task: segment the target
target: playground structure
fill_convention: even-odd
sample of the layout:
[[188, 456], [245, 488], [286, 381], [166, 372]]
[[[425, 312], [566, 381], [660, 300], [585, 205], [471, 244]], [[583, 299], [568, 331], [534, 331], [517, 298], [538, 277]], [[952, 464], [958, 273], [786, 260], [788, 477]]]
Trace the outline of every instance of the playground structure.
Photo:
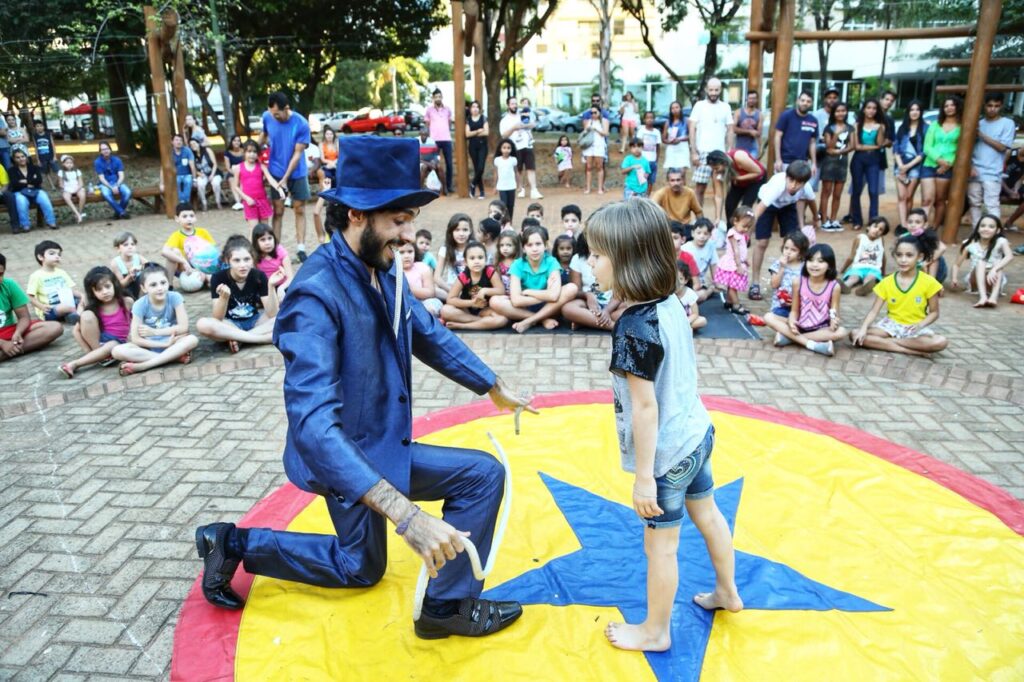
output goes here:
[[[962, 37], [975, 39], [971, 60], [939, 60], [939, 68], [970, 66], [967, 85], [944, 85], [937, 88], [937, 92], [964, 94], [964, 104], [961, 130], [948, 198], [949, 206], [964, 206], [971, 167], [971, 155], [977, 136], [977, 125], [983, 106], [986, 92], [1023, 92], [1024, 84], [988, 84], [987, 79], [990, 66], [1024, 66], [1024, 59], [991, 60], [993, 42], [999, 32], [999, 22], [1002, 12], [1002, 0], [979, 0], [979, 15], [977, 24], [958, 25], [929, 28], [909, 28], [831, 31], [795, 31], [796, 0], [751, 0], [750, 31], [745, 35], [750, 44], [748, 89], [762, 94], [764, 51], [775, 52], [772, 76], [771, 109], [773, 121], [777, 120], [787, 106], [792, 51], [794, 42], [824, 39], [843, 41], [904, 40]], [[941, 235], [945, 243], [955, 242], [962, 212], [951, 210], [946, 213]], [[769, 146], [768, 168], [773, 164], [773, 149]], [[1021, 29], [1007, 26], [1004, 31]]]

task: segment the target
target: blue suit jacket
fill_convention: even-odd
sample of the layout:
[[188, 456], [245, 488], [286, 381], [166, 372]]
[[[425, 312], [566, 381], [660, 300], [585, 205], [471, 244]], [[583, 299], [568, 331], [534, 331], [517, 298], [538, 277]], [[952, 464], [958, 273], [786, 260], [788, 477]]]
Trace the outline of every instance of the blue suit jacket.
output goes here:
[[383, 477], [406, 495], [409, 490], [411, 428], [411, 355], [474, 392], [484, 394], [495, 384], [495, 374], [458, 338], [432, 317], [403, 284], [402, 318], [397, 341], [392, 331], [396, 271], [378, 274], [383, 295], [372, 286], [367, 267], [351, 250], [340, 233], [335, 234], [330, 243], [316, 250], [303, 265], [288, 290], [275, 324], [273, 341], [285, 359], [284, 401], [289, 422], [283, 465], [290, 480], [304, 490], [335, 498], [345, 509], [353, 505]]

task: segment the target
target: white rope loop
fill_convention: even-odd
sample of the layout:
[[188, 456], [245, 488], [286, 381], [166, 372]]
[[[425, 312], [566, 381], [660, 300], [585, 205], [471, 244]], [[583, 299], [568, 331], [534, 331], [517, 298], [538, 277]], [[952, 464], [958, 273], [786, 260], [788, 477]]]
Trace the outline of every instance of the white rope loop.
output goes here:
[[[478, 580], [482, 581], [491, 573], [508, 524], [512, 500], [512, 474], [509, 462], [503, 448], [493, 435], [489, 431], [487, 435], [493, 444], [504, 467], [505, 473], [504, 499], [500, 516], [495, 531], [488, 560], [485, 566], [481, 566], [479, 554], [473, 542], [466, 538], [462, 539], [467, 557], [471, 564], [474, 577]], [[413, 620], [418, 621], [420, 617], [429, 577], [425, 563], [421, 568], [418, 579], [414, 596], [413, 611]]]

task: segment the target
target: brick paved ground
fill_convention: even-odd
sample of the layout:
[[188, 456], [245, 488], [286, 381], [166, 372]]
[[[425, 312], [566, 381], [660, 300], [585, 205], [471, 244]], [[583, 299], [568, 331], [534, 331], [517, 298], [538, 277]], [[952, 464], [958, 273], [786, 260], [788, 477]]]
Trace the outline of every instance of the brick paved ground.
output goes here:
[[[121, 380], [113, 369], [87, 369], [71, 382], [60, 377], [55, 366], [75, 352], [70, 333], [41, 354], [0, 364], [0, 384], [4, 391], [0, 417], [0, 680], [166, 678], [178, 608], [201, 566], [194, 556], [192, 533], [196, 524], [239, 516], [284, 481], [280, 459], [285, 426], [281, 400], [281, 358], [272, 348], [246, 349], [236, 357], [205, 341], [192, 363]], [[981, 477], [1024, 500], [1024, 366], [1019, 338], [1024, 328], [1024, 309], [1004, 304], [996, 311], [974, 311], [962, 294], [944, 298], [941, 330], [953, 340], [951, 349], [935, 360], [920, 360], [844, 348], [832, 360], [751, 341], [698, 340], [703, 391], [849, 424], [927, 453]], [[489, 364], [524, 390], [540, 392], [607, 388], [608, 337], [594, 335], [468, 335], [463, 337]], [[78, 279], [90, 265], [110, 259], [112, 234], [125, 224], [94, 221], [80, 227], [16, 237], [0, 234], [0, 251], [8, 256], [8, 273], [23, 284], [32, 269], [31, 250], [37, 239], [55, 236], [65, 246], [66, 268]], [[474, 400], [473, 395], [417, 364], [415, 414]], [[486, 202], [446, 200], [427, 208], [420, 221], [439, 236], [448, 215], [458, 209], [480, 217]], [[130, 222], [146, 254], [154, 255], [172, 226], [160, 217], [146, 216]], [[240, 215], [225, 211], [203, 215], [200, 222], [220, 240], [241, 228]], [[843, 317], [855, 324], [866, 309], [867, 300], [845, 297]], [[186, 297], [192, 319], [209, 310], [206, 294]], [[553, 192], [542, 202], [550, 216], [570, 198]], [[1023, 258], [1009, 272], [1014, 286], [1024, 285]], [[850, 235], [824, 235], [845, 254]], [[591, 211], [598, 198], [576, 195], [570, 197]], [[285, 224], [288, 247], [294, 244], [289, 215]]]

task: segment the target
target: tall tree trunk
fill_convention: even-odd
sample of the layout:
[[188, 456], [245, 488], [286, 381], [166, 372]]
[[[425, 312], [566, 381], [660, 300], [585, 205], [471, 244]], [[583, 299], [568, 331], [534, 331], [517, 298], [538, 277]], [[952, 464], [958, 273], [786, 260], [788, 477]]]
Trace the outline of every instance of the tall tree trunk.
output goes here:
[[615, 0], [599, 0], [594, 5], [598, 12], [600, 23], [599, 50], [599, 93], [605, 105], [610, 105], [611, 89], [611, 66], [612, 24], [611, 11]]
[[493, 152], [497, 150], [498, 143], [501, 138], [499, 129], [499, 125], [502, 115], [502, 105], [501, 80], [507, 68], [500, 64], [489, 54], [485, 51], [483, 57], [483, 69], [485, 77], [485, 86], [487, 97], [487, 117], [489, 124], [489, 130], [488, 141], [489, 149]]
[[[709, 78], [714, 77], [718, 62], [717, 47], [719, 42], [718, 37], [714, 31], [710, 31], [709, 41], [706, 48], [703, 67], [698, 92], [702, 92]], [[722, 95], [724, 99], [724, 93]]]
[[108, 91], [110, 95], [109, 110], [113, 121], [115, 136], [118, 148], [120, 154], [130, 154], [134, 152], [134, 142], [128, 98], [128, 91], [122, 73], [122, 66], [110, 57], [106, 57], [104, 61]]
[[820, 40], [817, 43], [817, 47], [819, 62], [819, 80], [821, 97], [823, 96], [828, 87], [827, 82], [828, 72], [829, 50], [826, 41]]
[[200, 99], [202, 108], [201, 115], [205, 123], [205, 116], [206, 112], [210, 112], [217, 128], [223, 134], [224, 128], [220, 118], [212, 108], [209, 103], [208, 96], [208, 92], [198, 80], [193, 70], [188, 65], [186, 61], [185, 72], [186, 79], [191, 83], [194, 92]]
[[92, 108], [92, 112], [90, 118], [90, 124], [92, 128], [94, 139], [98, 139], [100, 135], [99, 117], [98, 110], [99, 105], [98, 98], [98, 93], [94, 91], [88, 91], [86, 94]]

